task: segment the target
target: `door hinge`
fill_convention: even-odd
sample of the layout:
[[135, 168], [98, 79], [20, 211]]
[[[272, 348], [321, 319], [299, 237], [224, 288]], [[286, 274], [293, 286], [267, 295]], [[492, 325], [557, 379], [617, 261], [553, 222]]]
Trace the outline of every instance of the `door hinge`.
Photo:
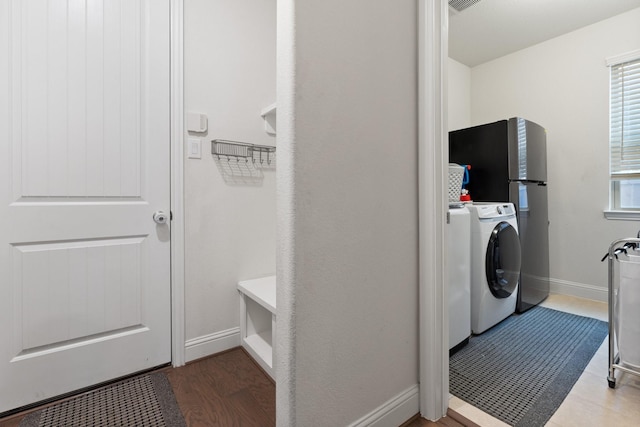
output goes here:
[[170, 211], [170, 215], [169, 220], [172, 221], [173, 219], [173, 215], [172, 211]]
[[446, 223], [449, 224], [450, 224], [450, 212], [447, 212], [446, 217]]

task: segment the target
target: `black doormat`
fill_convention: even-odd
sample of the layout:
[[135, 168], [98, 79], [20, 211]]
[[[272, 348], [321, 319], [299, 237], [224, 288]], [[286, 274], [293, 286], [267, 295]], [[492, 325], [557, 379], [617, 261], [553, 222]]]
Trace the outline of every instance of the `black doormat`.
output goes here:
[[[607, 323], [596, 319], [566, 313], [542, 307], [535, 307], [522, 314], [511, 316], [501, 323], [480, 335], [471, 337], [469, 344], [450, 358], [450, 393], [512, 426], [544, 426], [563, 401], [607, 335]], [[603, 381], [606, 371], [603, 366]], [[602, 387], [608, 387], [605, 380]]]
[[170, 384], [165, 374], [161, 373], [153, 373], [128, 379], [56, 404], [28, 415], [20, 422], [19, 427], [126, 427], [130, 426], [161, 427], [186, 427], [185, 422], [177, 403]]

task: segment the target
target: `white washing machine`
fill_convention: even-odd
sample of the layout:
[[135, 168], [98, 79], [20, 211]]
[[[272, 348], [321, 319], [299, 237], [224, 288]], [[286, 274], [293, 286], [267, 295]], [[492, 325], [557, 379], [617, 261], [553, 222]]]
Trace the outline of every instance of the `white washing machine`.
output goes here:
[[515, 208], [512, 203], [476, 203], [468, 206], [471, 216], [471, 329], [474, 334], [480, 334], [503, 320], [512, 314], [515, 310], [521, 262], [521, 255]]
[[453, 204], [449, 206], [448, 217], [448, 240], [447, 251], [448, 270], [449, 324], [449, 349], [451, 354], [466, 345], [471, 334], [470, 307], [471, 252], [470, 247], [471, 238], [470, 223], [470, 213], [464, 204]]

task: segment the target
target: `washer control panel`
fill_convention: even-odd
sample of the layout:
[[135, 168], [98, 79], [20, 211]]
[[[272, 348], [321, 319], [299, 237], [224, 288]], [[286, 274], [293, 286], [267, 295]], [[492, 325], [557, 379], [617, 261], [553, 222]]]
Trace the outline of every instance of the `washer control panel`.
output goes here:
[[481, 218], [491, 218], [510, 217], [514, 216], [516, 212], [513, 203], [500, 203], [482, 204], [478, 204], [474, 203], [478, 217]]

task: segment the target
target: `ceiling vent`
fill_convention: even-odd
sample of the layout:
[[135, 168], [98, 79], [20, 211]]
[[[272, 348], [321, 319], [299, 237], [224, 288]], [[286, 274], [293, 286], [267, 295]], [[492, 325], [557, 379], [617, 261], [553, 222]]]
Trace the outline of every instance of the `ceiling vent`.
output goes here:
[[480, 0], [449, 0], [448, 5], [456, 12], [460, 12], [480, 2]]

